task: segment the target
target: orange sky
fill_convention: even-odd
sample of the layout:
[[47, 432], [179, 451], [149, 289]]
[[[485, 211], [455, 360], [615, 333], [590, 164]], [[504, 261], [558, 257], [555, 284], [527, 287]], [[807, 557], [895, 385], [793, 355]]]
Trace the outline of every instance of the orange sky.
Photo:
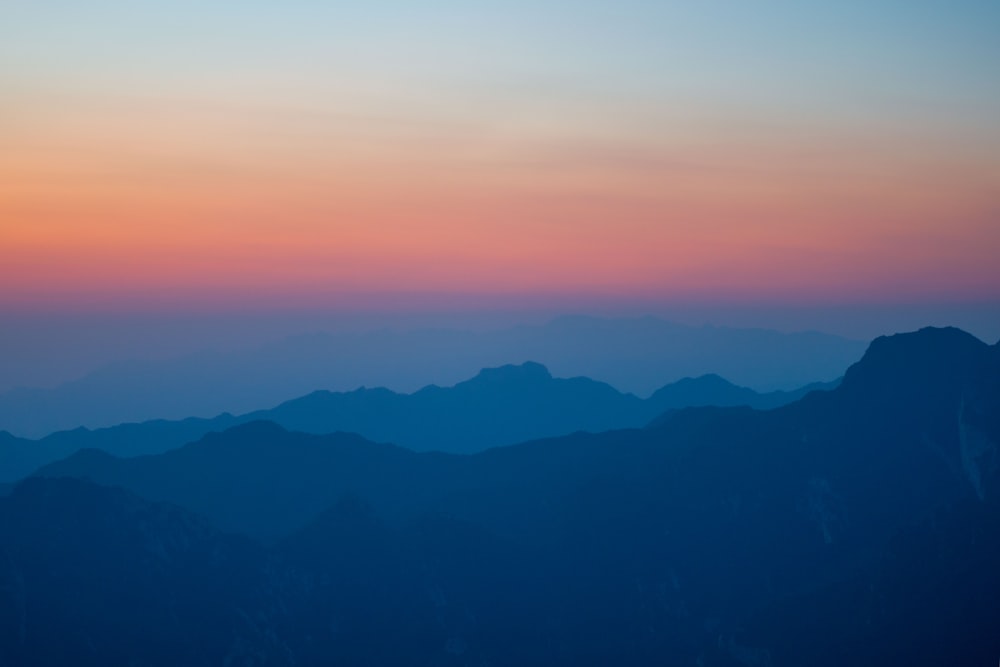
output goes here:
[[[421, 88], [419, 76], [402, 90], [341, 80], [322, 89], [294, 83], [293, 69], [276, 69], [247, 91], [220, 78], [221, 92], [199, 84], [194, 71], [135, 90], [115, 81], [69, 85], [61, 79], [10, 75], [10, 68], [0, 70], [13, 83], [0, 116], [0, 307], [142, 300], [144, 294], [192, 295], [211, 302], [296, 299], [324, 307], [346, 294], [413, 293], [616, 295], [650, 298], [853, 300], [944, 298], [1000, 299], [1000, 144], [997, 133], [959, 122], [963, 116], [902, 105], [875, 113], [879, 97], [859, 113], [813, 105], [797, 115], [792, 88], [762, 102], [745, 98], [734, 108], [723, 96], [682, 89], [615, 97], [611, 83], [568, 91], [526, 86], [505, 94], [500, 77], [477, 88], [447, 82]], [[105, 71], [92, 64], [92, 78]]]

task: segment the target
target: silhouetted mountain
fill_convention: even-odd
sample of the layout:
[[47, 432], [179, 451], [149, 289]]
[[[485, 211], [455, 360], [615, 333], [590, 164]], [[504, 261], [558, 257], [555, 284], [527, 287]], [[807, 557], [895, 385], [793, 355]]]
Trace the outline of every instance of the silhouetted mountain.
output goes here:
[[92, 430], [81, 427], [70, 431], [61, 431], [37, 440], [17, 438], [6, 432], [0, 432], [0, 480], [16, 480], [22, 478], [42, 465], [67, 456], [82, 449], [97, 449], [123, 456], [133, 456], [160, 453], [197, 439], [209, 432], [228, 428], [240, 422], [232, 416], [225, 414], [209, 420], [192, 418], [178, 421], [157, 420], [135, 424], [127, 424], [101, 429]]
[[632, 395], [622, 394], [608, 385], [585, 378], [555, 379], [539, 364], [527, 363], [520, 366], [507, 366], [482, 371], [474, 378], [447, 389], [431, 386], [409, 395], [396, 394], [384, 389], [355, 391], [344, 394], [319, 392], [249, 416], [275, 421], [290, 429], [313, 433], [324, 433], [339, 430], [355, 432], [375, 440], [388, 441], [417, 450], [434, 449], [455, 452], [471, 452], [502, 444], [511, 444], [528, 439], [565, 434], [578, 430], [599, 431], [642, 424], [657, 412], [656, 408]]
[[32, 479], [21, 483], [10, 496], [0, 499], [0, 657], [0, 665], [152, 665], [291, 664], [286, 650], [273, 630], [281, 626], [281, 611], [268, 588], [266, 553], [246, 539], [222, 535], [197, 516], [173, 506], [149, 503], [127, 492], [68, 479], [54, 480]]
[[689, 407], [710, 406], [724, 407], [739, 406], [746, 406], [761, 410], [771, 409], [797, 401], [812, 391], [828, 391], [838, 387], [840, 380], [813, 383], [791, 391], [778, 391], [759, 393], [745, 387], [737, 386], [713, 373], [696, 378], [685, 378], [657, 390], [648, 400], [649, 404], [655, 406], [660, 413], [670, 410]]
[[[747, 620], [738, 633], [727, 637], [719, 646], [726, 648], [766, 647], [773, 665], [812, 665], [818, 667], [850, 665], [992, 665], [1000, 654], [1000, 619], [996, 607], [1000, 592], [1000, 506], [967, 499], [937, 511], [916, 525], [903, 527], [892, 539], [877, 563], [847, 579], [804, 594], [776, 601]], [[704, 664], [718, 667], [737, 664], [729, 651], [713, 652]]]
[[839, 387], [770, 411], [718, 407], [678, 410], [645, 429], [574, 435], [497, 448], [471, 456], [413, 452], [347, 435], [317, 436], [290, 432], [268, 423], [246, 424], [162, 455], [125, 459], [85, 451], [49, 467], [40, 474], [84, 476], [199, 511], [222, 527], [275, 539], [273, 576], [291, 623], [273, 627], [300, 665], [359, 660], [357, 637], [386, 639], [371, 664], [398, 664], [407, 647], [415, 664], [647, 664], [710, 665], [892, 664], [901, 656], [920, 664], [992, 664], [1000, 629], [1000, 611], [991, 603], [997, 582], [994, 556], [1000, 522], [1000, 351], [955, 330], [924, 330], [875, 341]]
[[0, 481], [20, 479], [43, 465], [83, 449], [99, 449], [122, 457], [160, 453], [198, 439], [206, 434], [251, 421], [270, 420], [294, 430], [319, 434], [340, 431], [354, 432], [373, 440], [388, 441], [417, 450], [435, 450], [469, 453], [495, 446], [583, 431], [595, 432], [643, 425], [667, 409], [703, 405], [747, 405], [765, 409], [796, 400], [812, 389], [831, 388], [835, 383], [810, 385], [795, 391], [760, 394], [713, 376], [682, 380], [663, 388], [646, 400], [618, 392], [611, 386], [585, 378], [556, 379], [541, 365], [529, 362], [519, 366], [510, 365], [481, 371], [476, 377], [449, 388], [430, 386], [408, 395], [381, 388], [339, 393], [319, 391], [275, 407], [235, 417], [226, 413], [210, 420], [191, 418], [175, 422], [160, 420], [91, 431], [83, 428], [53, 434], [38, 441], [22, 440], [0, 431]]
[[118, 362], [51, 389], [22, 388], [0, 393], [0, 428], [23, 437], [37, 437], [80, 426], [94, 428], [158, 418], [174, 419], [246, 412], [321, 388], [345, 392], [360, 386], [384, 386], [399, 392], [413, 392], [427, 384], [452, 385], [485, 368], [531, 358], [547, 365], [557, 377], [599, 377], [621, 390], [646, 396], [668, 381], [715, 372], [739, 384], [763, 391], [798, 387], [813, 381], [835, 379], [864, 352], [865, 342], [816, 333], [786, 334], [768, 330], [686, 326], [653, 318], [609, 319], [564, 316], [547, 324], [484, 332], [448, 330], [381, 331], [306, 334], [283, 339], [254, 349], [227, 353], [206, 352], [172, 360]]

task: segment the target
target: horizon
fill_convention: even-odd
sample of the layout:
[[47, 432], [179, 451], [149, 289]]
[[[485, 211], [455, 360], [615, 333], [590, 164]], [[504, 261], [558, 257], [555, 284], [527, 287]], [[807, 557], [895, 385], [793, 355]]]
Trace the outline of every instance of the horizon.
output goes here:
[[[233, 355], [306, 336], [380, 332], [499, 332], [526, 327], [545, 327], [559, 321], [587, 318], [611, 322], [639, 321], [650, 318], [691, 328], [710, 327], [772, 331], [783, 334], [817, 333], [867, 343], [879, 336], [915, 331], [925, 327], [958, 327], [990, 345], [1000, 341], [1000, 303], [996, 304], [949, 304], [894, 306], [789, 307], [785, 306], [687, 304], [665, 308], [620, 307], [594, 311], [511, 310], [505, 309], [456, 312], [430, 312], [418, 309], [408, 312], [342, 312], [289, 310], [280, 314], [264, 311], [207, 313], [203, 312], [76, 312], [20, 313], [4, 318], [5, 325], [0, 332], [0, 347], [6, 351], [0, 359], [0, 395], [15, 388], [53, 388], [121, 362], [168, 362], [206, 353]], [[500, 357], [495, 363], [521, 363], [530, 359]], [[791, 385], [752, 387], [758, 390], [791, 389]], [[816, 377], [809, 381], [828, 381], [833, 377]], [[715, 373], [718, 369], [708, 367], [705, 372]]]

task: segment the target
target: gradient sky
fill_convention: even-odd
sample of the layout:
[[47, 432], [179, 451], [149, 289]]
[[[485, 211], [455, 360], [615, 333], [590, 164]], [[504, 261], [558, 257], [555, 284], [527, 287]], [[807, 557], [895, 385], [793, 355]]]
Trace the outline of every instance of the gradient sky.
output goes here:
[[0, 307], [12, 309], [335, 306], [419, 296], [424, 300], [549, 298], [828, 303], [998, 301], [1000, 290], [1000, 2], [847, 1], [839, 2], [455, 2], [51, 1], [5, 3], [0, 22]]

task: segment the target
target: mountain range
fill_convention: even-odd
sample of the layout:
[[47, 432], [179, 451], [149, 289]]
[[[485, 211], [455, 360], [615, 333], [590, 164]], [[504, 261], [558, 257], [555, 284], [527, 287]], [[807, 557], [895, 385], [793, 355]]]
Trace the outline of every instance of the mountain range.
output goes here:
[[99, 428], [126, 422], [246, 413], [320, 388], [332, 391], [349, 391], [361, 386], [378, 386], [409, 394], [430, 383], [449, 386], [471, 377], [480, 369], [528, 359], [543, 363], [558, 377], [583, 376], [602, 379], [621, 391], [647, 396], [667, 382], [714, 372], [737, 384], [763, 392], [791, 389], [814, 382], [834, 380], [864, 352], [865, 342], [814, 332], [788, 333], [759, 329], [683, 325], [655, 318], [613, 319], [563, 316], [543, 325], [527, 325], [488, 331], [432, 329], [305, 333], [244, 350], [207, 350], [167, 360], [121, 359], [100, 367], [75, 380], [49, 388], [23, 387], [0, 392], [0, 429], [22, 437], [35, 438], [78, 427]]
[[16, 437], [0, 431], [0, 482], [17, 480], [45, 464], [84, 449], [97, 449], [123, 457], [160, 453], [195, 440], [206, 434], [252, 421], [269, 420], [293, 430], [321, 434], [347, 430], [372, 440], [391, 442], [411, 449], [468, 453], [527, 440], [568, 434], [577, 431], [598, 431], [642, 426], [667, 410], [700, 405], [745, 405], [765, 409], [791, 402], [813, 390], [831, 389], [837, 382], [808, 385], [797, 390], [762, 393], [734, 385], [716, 375], [688, 378], [663, 387], [646, 399], [622, 393], [603, 383], [582, 377], [567, 379], [553, 378], [544, 366], [533, 362], [483, 370], [473, 378], [447, 388], [429, 386], [411, 394], [401, 394], [382, 388], [362, 388], [349, 392], [318, 391], [268, 409], [235, 416], [226, 413], [211, 419], [157, 420], [93, 430], [82, 428], [55, 433], [36, 441]]
[[0, 500], [0, 574], [4, 595], [0, 664], [305, 664], [538, 665], [567, 664], [780, 665], [991, 664], [1000, 654], [1000, 576], [1000, 350], [955, 329], [928, 329], [875, 340], [838, 387], [765, 412], [745, 407], [702, 407], [673, 411], [643, 428], [567, 435], [464, 455], [412, 451], [346, 434], [319, 435], [291, 432], [271, 422], [253, 421], [161, 454], [124, 459], [88, 450], [48, 466]]

